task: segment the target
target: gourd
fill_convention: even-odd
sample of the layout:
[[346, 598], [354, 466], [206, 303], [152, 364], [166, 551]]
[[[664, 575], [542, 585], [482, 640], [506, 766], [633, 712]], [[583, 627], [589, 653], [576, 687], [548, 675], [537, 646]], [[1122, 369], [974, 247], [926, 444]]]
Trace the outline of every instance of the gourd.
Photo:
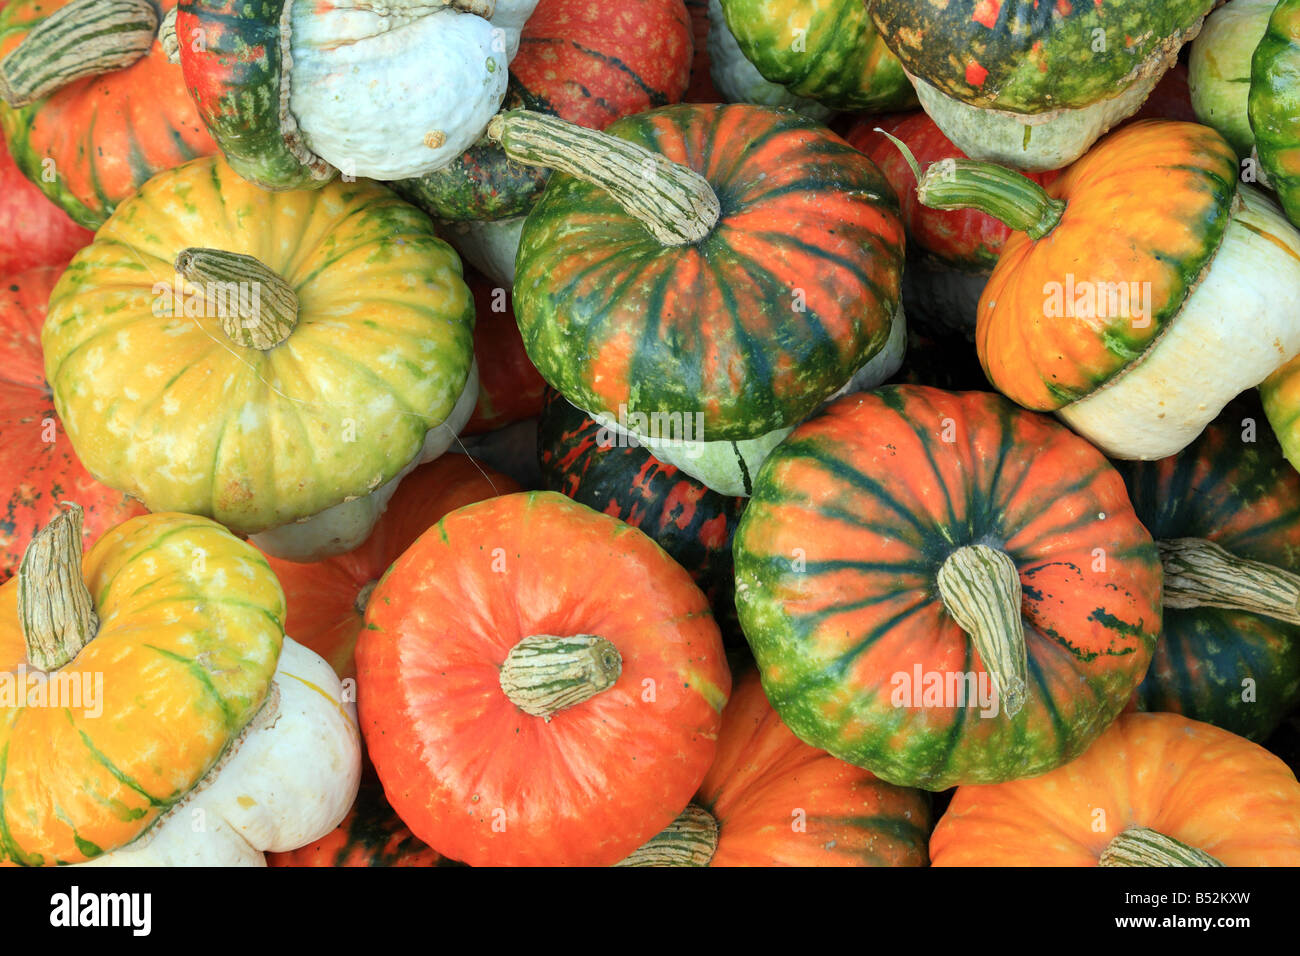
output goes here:
[[63, 264], [79, 249], [91, 241], [93, 234], [71, 220], [65, 212], [49, 200], [36, 185], [28, 181], [14, 162], [0, 136], [0, 277], [15, 274], [34, 267]]
[[1267, 28], [1269, 17], [1278, 0], [1234, 0], [1217, 8], [1207, 17], [1204, 27], [1190, 47], [1189, 84], [1193, 106], [1199, 121], [1216, 129], [1232, 146], [1240, 158], [1251, 154], [1255, 139], [1248, 113], [1252, 56]]
[[473, 865], [612, 865], [669, 824], [685, 807], [709, 768], [731, 682], [717, 628], [702, 594], [685, 571], [640, 531], [552, 492], [512, 494], [465, 506], [445, 516], [398, 559], [372, 593], [357, 650], [358, 704], [366, 745], [390, 803], [415, 835], [445, 856]]
[[474, 337], [475, 360], [479, 373], [479, 393], [474, 412], [460, 434], [465, 437], [492, 431], [541, 414], [546, 385], [525, 352], [511, 305], [509, 284], [495, 285], [478, 273], [469, 273], [465, 276], [474, 299], [476, 314]]
[[956, 784], [990, 783], [1042, 773], [1079, 755], [1120, 712], [1146, 672], [1161, 624], [1161, 566], [1155, 544], [1134, 513], [1120, 476], [1094, 447], [1048, 417], [1024, 411], [990, 392], [950, 393], [926, 387], [894, 386], [842, 398], [799, 427], [768, 457], [757, 478], [734, 540], [737, 610], [770, 701], [784, 723], [803, 741], [898, 785], [940, 790]]
[[327, 834], [342, 819], [356, 794], [362, 758], [353, 708], [326, 662], [283, 634], [284, 602], [280, 586], [258, 552], [209, 519], [174, 513], [137, 516], [108, 531], [82, 558], [81, 511], [74, 504], [32, 540], [18, 575], [0, 588], [0, 685], [9, 694], [0, 728], [0, 752], [5, 753], [5, 785], [0, 797], [0, 860], [27, 865], [84, 864], [108, 866], [264, 865], [263, 851], [288, 851]]
[[880, 36], [910, 76], [922, 106], [955, 145], [972, 158], [1036, 171], [1056, 169], [1076, 161], [1102, 134], [1138, 110], [1162, 76], [1176, 61], [1182, 45], [1195, 37], [1214, 0], [1111, 0], [1105, 3], [1040, 3], [1036, 0], [1012, 0], [974, 5], [932, 3], [927, 0], [873, 0], [869, 11]]
[[436, 237], [428, 218], [378, 184], [335, 182], [316, 190], [268, 192], [239, 177], [221, 157], [211, 157], [159, 174], [119, 208], [91, 245], [79, 252], [53, 292], [42, 337], [47, 378], [72, 445], [92, 476], [143, 501], [148, 508], [208, 515], [277, 556], [306, 562], [349, 550], [363, 541], [405, 473], [444, 452], [472, 413], [478, 389], [471, 348], [473, 305], [455, 253]]
[[[340, 171], [346, 176], [393, 180], [418, 176], [450, 164], [478, 139], [505, 96], [509, 62], [518, 50], [519, 35], [537, 0], [393, 0], [378, 8], [343, 0], [186, 0], [174, 21], [177, 55], [197, 111], [237, 174], [268, 189], [318, 188]], [[184, 42], [189, 37], [202, 37], [203, 43]]]
[[921, 203], [938, 208], [979, 208], [1013, 227], [981, 298], [975, 341], [985, 373], [998, 390], [1026, 408], [1053, 412], [1112, 457], [1150, 460], [1166, 457], [1185, 447], [1234, 396], [1256, 385], [1300, 350], [1300, 325], [1293, 320], [1300, 303], [1300, 234], [1261, 192], [1237, 181], [1236, 154], [1210, 127], [1170, 121], [1142, 121], [1113, 132], [1045, 188], [1006, 168], [963, 160], [930, 166], [917, 190]]
[[930, 840], [932, 866], [1179, 866], [1300, 866], [1300, 784], [1285, 764], [1260, 746], [1221, 729], [1176, 714], [1124, 714], [1078, 759], [1041, 776], [983, 787], [960, 787]]
[[1248, 111], [1264, 183], [1276, 191], [1281, 205], [1292, 223], [1300, 224], [1300, 92], [1295, 79], [1300, 71], [1300, 2], [1296, 0], [1279, 0], [1268, 20], [1266, 30], [1251, 59], [1251, 78], [1248, 101]]

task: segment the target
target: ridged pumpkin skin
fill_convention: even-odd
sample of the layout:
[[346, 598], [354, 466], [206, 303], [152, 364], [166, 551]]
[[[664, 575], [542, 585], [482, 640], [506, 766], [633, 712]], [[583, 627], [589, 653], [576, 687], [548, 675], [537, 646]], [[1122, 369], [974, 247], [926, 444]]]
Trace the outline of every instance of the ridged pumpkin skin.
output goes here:
[[751, 671], [738, 680], [724, 714], [717, 755], [694, 801], [708, 810], [718, 822], [718, 844], [709, 866], [923, 866], [928, 862], [927, 843], [931, 822], [929, 799], [923, 792], [893, 786], [802, 742], [781, 722], [764, 694], [757, 672]]
[[654, 457], [647, 449], [620, 438], [580, 411], [553, 390], [548, 391], [538, 430], [538, 453], [544, 487], [625, 522], [646, 533], [689, 573], [706, 595], [726, 639], [737, 626], [733, 595], [734, 579], [731, 545], [746, 499], [719, 494], [677, 468]]
[[[950, 393], [923, 387], [899, 386], [842, 398], [798, 428], [767, 458], [734, 540], [739, 616], [775, 710], [799, 738], [894, 783], [940, 790], [959, 782], [984, 783], [1040, 773], [1077, 756], [1120, 711], [1145, 672], [1160, 625], [1161, 564], [1150, 536], [1135, 517], [1119, 475], [1091, 445], [1048, 418], [1024, 412], [989, 392]], [[954, 549], [981, 543], [1005, 552], [1013, 561], [1023, 589], [1022, 610], [1028, 662], [1026, 700], [1019, 713], [980, 717], [979, 707], [894, 706], [895, 675], [987, 672], [970, 638], [954, 620], [936, 590], [936, 574]]]
[[525, 351], [513, 311], [509, 287], [500, 286], [478, 273], [471, 271], [465, 277], [474, 299], [476, 318], [474, 330], [474, 349], [479, 372], [479, 396], [472, 416], [460, 434], [466, 436], [488, 432], [540, 414], [547, 385]]
[[[6, 707], [0, 710], [0, 753], [5, 754], [0, 793], [0, 859], [31, 865], [80, 862], [123, 846], [146, 831], [209, 772], [264, 703], [281, 649], [285, 602], [278, 582], [257, 551], [208, 519], [178, 514], [155, 514], [132, 519], [107, 532], [85, 556], [83, 574], [100, 619], [98, 634], [60, 673], [102, 675], [102, 715], [84, 708]], [[27, 657], [19, 622], [17, 578], [0, 587], [0, 670], [15, 672]], [[194, 571], [200, 552], [204, 571]]]
[[[367, 747], [391, 804], [415, 834], [442, 854], [472, 865], [607, 865], [618, 861], [668, 825], [689, 801], [711, 764], [730, 681], [718, 632], [703, 596], [687, 574], [643, 533], [552, 492], [507, 495], [458, 509], [429, 530], [394, 564], [371, 598], [357, 652], [359, 707]], [[544, 720], [519, 710], [500, 688], [500, 668], [511, 648], [525, 636], [595, 634], [613, 643], [622, 657], [622, 672], [613, 686]]]
[[905, 108], [915, 103], [915, 96], [902, 66], [878, 35], [865, 4], [857, 0], [721, 0], [727, 23], [745, 56], [767, 80], [782, 85], [793, 94], [811, 99], [837, 109], [878, 111]]
[[63, 271], [57, 266], [47, 266], [20, 273], [0, 282], [0, 373], [0, 435], [4, 444], [3, 509], [0, 513], [0, 582], [9, 579], [17, 570], [32, 536], [60, 512], [60, 501], [73, 500], [84, 508], [83, 536], [87, 547], [105, 530], [145, 511], [140, 503], [92, 478], [78, 459], [55, 411], [44, 375], [40, 338], [48, 296]]
[[515, 272], [515, 310], [528, 354], [550, 384], [588, 413], [701, 413], [705, 441], [752, 438], [800, 420], [849, 380], [886, 343], [898, 301], [904, 237], [895, 199], [875, 165], [826, 128], [791, 112], [740, 104], [716, 106], [688, 105], [668, 107], [620, 120], [605, 132], [650, 149], [703, 175], [719, 197], [722, 214], [709, 236], [689, 245], [664, 245], [599, 187], [557, 172], [525, 224]]
[[1121, 715], [1081, 758], [1042, 776], [990, 786], [959, 788], [929, 842], [932, 866], [1095, 866], [1108, 844], [1128, 826], [1144, 826], [1210, 854], [1226, 866], [1300, 866], [1300, 784], [1285, 763], [1258, 745], [1219, 728], [1175, 714], [1132, 714]]
[[1291, 221], [1300, 225], [1300, 86], [1296, 83], [1300, 70], [1300, 0], [1279, 0], [1271, 15], [1265, 32], [1252, 58], [1250, 90], [1248, 104], [1250, 121], [1260, 162]]
[[[1225, 140], [1207, 126], [1169, 121], [1134, 122], [1107, 136], [1045, 188], [1051, 196], [1068, 202], [1058, 226], [1038, 241], [1019, 231], [1010, 235], [981, 298], [976, 338], [982, 365], [997, 389], [1025, 408], [1056, 410], [1097, 390], [1143, 356], [1167, 328], [1217, 251], [1228, 223], [1237, 184], [1236, 156]], [[1131, 313], [1095, 319], [1048, 314], [1046, 284], [1072, 289], [1071, 275], [1079, 282], [1122, 284], [1149, 283], [1151, 314], [1136, 321]]]
[[[1300, 475], [1288, 464], [1258, 409], [1245, 401], [1235, 403], [1180, 454], [1155, 462], [1117, 462], [1138, 517], [1156, 539], [1201, 538], [1213, 541], [1234, 555], [1300, 574]], [[1263, 740], [1300, 701], [1300, 626], [1262, 614], [1212, 607], [1164, 608], [1163, 629], [1148, 672], [1135, 697], [1141, 710], [1172, 712], [1212, 724], [1254, 740]], [[1249, 426], [1253, 441], [1243, 438]], [[1244, 680], [1252, 681], [1248, 696]]]
[[[0, 102], [0, 124], [14, 160], [25, 175], [78, 224], [94, 230], [104, 223], [115, 208], [155, 174], [217, 150], [185, 88], [180, 68], [168, 62], [157, 40], [147, 55], [124, 69], [76, 80], [43, 99], [15, 110]], [[41, 21], [67, 4], [67, 0], [12, 0], [0, 9], [0, 58], [8, 54]], [[156, 0], [161, 14], [176, 6], [175, 0]], [[52, 170], [44, 166], [46, 159], [53, 161]]]
[[93, 233], [73, 222], [63, 210], [50, 201], [40, 189], [26, 178], [14, 162], [0, 136], [0, 276], [6, 276], [39, 266], [62, 264], [93, 239]]
[[496, 495], [520, 491], [517, 482], [464, 455], [448, 454], [420, 467], [404, 479], [365, 543], [349, 552], [313, 563], [299, 563], [268, 556], [267, 560], [284, 589], [287, 608], [286, 633], [324, 658], [341, 678], [356, 677], [353, 653], [364, 623], [366, 588], [377, 583], [391, 565], [418, 537], [444, 515], [464, 505]]
[[[614, 7], [591, 0], [540, 0], [521, 33], [518, 55], [510, 62], [510, 78], [503, 109], [523, 108], [548, 113], [589, 128], [602, 130], [618, 118], [681, 101], [690, 77], [692, 46], [689, 19], [682, 0], [623, 0]], [[494, 220], [526, 214], [541, 194], [550, 170], [509, 160], [497, 143], [480, 142], [445, 169], [395, 184], [397, 191], [435, 217], [445, 221]]]
[[388, 804], [377, 780], [363, 779], [354, 806], [335, 830], [315, 842], [286, 853], [267, 853], [267, 865], [271, 867], [422, 867], [454, 865], [414, 836]]
[[885, 42], [910, 73], [921, 78], [945, 94], [972, 105], [1020, 113], [1034, 113], [1087, 105], [1115, 95], [1131, 83], [1136, 65], [1158, 52], [1165, 40], [1195, 27], [1213, 5], [1212, 0], [1163, 0], [1157, 4], [1139, 0], [1096, 0], [1086, 3], [1043, 3], [1038, 0], [987, 0], [977, 3], [935, 3], [924, 0], [871, 0], [871, 16]]
[[[159, 175], [123, 206], [72, 263], [53, 292], [43, 338], [47, 375], [72, 442], [91, 473], [158, 509], [210, 515], [237, 532], [254, 533], [316, 514], [353, 496], [365, 495], [394, 477], [421, 453], [428, 432], [446, 420], [466, 384], [472, 363], [473, 304], [455, 253], [436, 236], [426, 216], [375, 182], [340, 182], [312, 191], [268, 192], [243, 180], [219, 157], [210, 157]], [[192, 245], [253, 256], [284, 279], [299, 296], [298, 324], [286, 340], [267, 352], [233, 344], [216, 317], [169, 316], [176, 254]]]

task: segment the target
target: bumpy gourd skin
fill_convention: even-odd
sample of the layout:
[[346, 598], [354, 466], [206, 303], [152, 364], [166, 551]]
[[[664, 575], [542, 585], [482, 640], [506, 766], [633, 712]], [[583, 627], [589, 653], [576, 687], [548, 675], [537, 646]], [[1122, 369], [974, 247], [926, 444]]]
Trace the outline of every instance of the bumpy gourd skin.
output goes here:
[[924, 0], [872, 0], [871, 15], [885, 41], [907, 70], [944, 93], [970, 105], [1022, 113], [1033, 113], [1086, 106], [1115, 95], [1131, 83], [1135, 67], [1159, 52], [1162, 42], [1195, 28], [1213, 5], [1212, 0], [1101, 0], [1073, 3], [1049, 3], [1038, 0], [992, 0], [980, 3], [935, 3]]
[[1260, 161], [1290, 220], [1300, 226], [1300, 0], [1280, 0], [1270, 17], [1266, 31], [1252, 59], [1249, 114]]
[[[435, 235], [427, 217], [375, 183], [336, 181], [316, 191], [269, 192], [246, 182], [219, 158], [207, 158], [158, 176], [120, 208], [91, 245], [78, 254], [53, 292], [43, 338], [47, 374], [59, 413], [79, 455], [92, 475], [143, 500], [150, 508], [210, 515], [237, 532], [255, 533], [313, 516], [348, 499], [367, 495], [401, 473], [424, 447], [428, 433], [444, 424], [467, 383], [472, 363], [473, 302], [455, 253]], [[288, 338], [267, 352], [232, 344], [215, 316], [169, 314], [176, 253], [195, 245], [254, 256], [294, 288], [299, 300], [298, 323]], [[218, 312], [212, 301], [195, 311]]]

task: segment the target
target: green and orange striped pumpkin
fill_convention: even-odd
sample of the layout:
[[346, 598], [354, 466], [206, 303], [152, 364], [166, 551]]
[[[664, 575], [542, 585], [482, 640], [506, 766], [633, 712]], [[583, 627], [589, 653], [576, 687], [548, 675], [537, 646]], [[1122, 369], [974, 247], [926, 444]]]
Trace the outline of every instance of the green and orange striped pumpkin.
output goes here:
[[[958, 783], [988, 783], [1041, 773], [1074, 758], [1117, 716], [1146, 671], [1161, 624], [1161, 565], [1154, 543], [1133, 512], [1120, 476], [1095, 448], [1049, 418], [1019, 410], [991, 392], [950, 393], [924, 387], [898, 386], [840, 399], [795, 430], [762, 467], [734, 541], [738, 614], [776, 712], [800, 738], [893, 783], [940, 790]], [[959, 679], [963, 690], [981, 689], [983, 701], [956, 697]]]
[[893, 194], [873, 163], [823, 126], [790, 112], [740, 104], [716, 106], [688, 104], [659, 109], [620, 120], [602, 134], [527, 112], [502, 113], [488, 129], [515, 159], [560, 168], [525, 222], [515, 272], [515, 309], [528, 354], [550, 384], [588, 413], [699, 415], [704, 441], [749, 439], [798, 422], [843, 385], [888, 341], [899, 292], [904, 237]]

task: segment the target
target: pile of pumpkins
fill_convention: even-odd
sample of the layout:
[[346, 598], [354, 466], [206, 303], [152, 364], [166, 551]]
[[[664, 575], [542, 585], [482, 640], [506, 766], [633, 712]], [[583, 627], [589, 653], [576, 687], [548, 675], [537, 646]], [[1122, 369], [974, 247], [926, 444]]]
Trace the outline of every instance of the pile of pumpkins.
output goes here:
[[547, 866], [1300, 865], [1300, 75], [1300, 0], [937, 4], [923, 0], [390, 0], [0, 0], [0, 492], [0, 864], [19, 865]]

